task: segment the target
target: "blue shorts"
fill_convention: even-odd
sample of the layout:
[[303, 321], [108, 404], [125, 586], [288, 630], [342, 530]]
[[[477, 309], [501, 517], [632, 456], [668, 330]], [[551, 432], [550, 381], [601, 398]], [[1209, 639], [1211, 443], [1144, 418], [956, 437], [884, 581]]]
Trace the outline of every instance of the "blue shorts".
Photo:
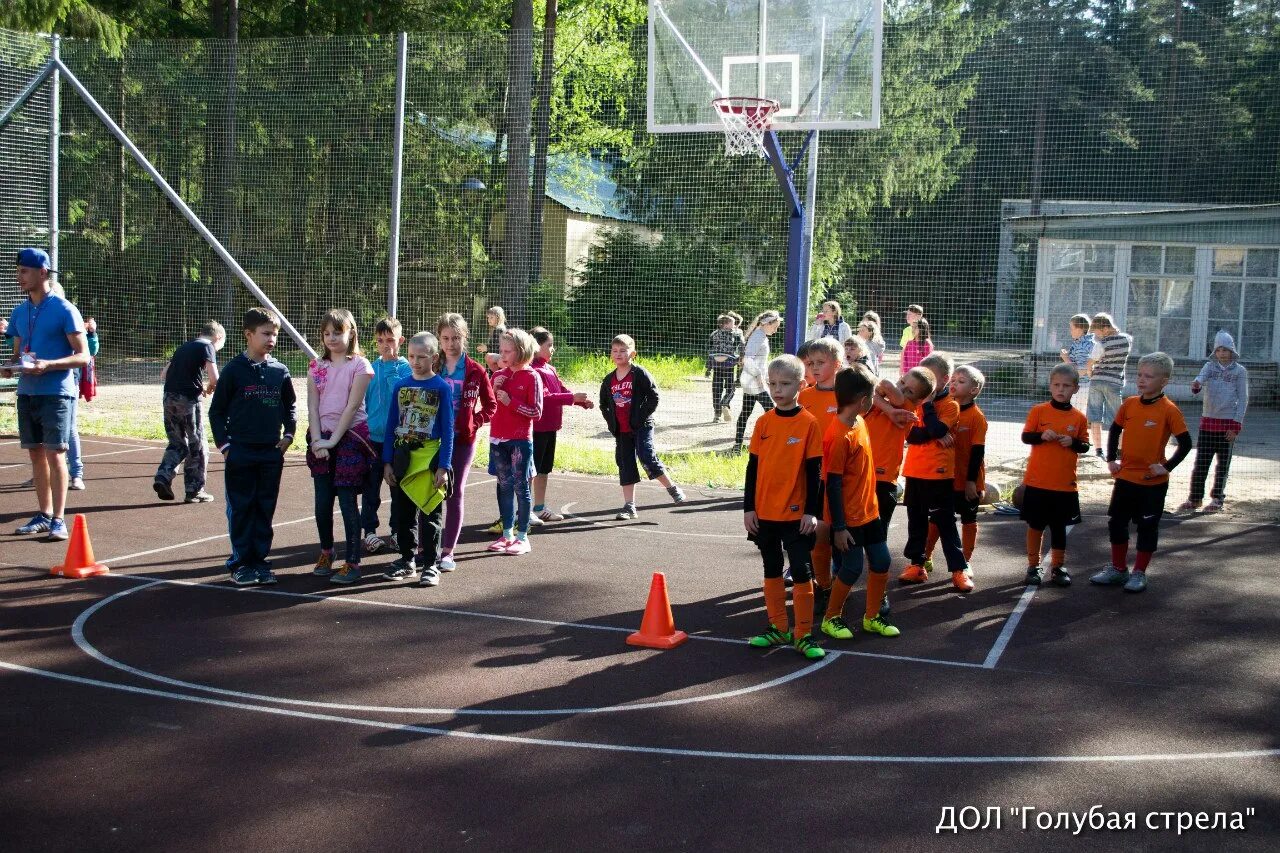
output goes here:
[[1092, 380], [1089, 387], [1089, 393], [1086, 411], [1087, 420], [1092, 424], [1099, 423], [1109, 427], [1114, 420], [1117, 412], [1122, 403], [1121, 389], [1113, 385]]
[[73, 428], [74, 399], [60, 396], [19, 394], [17, 398], [17, 410], [20, 444], [23, 449], [36, 449], [42, 447], [51, 450], [64, 451], [68, 449], [71, 439]]

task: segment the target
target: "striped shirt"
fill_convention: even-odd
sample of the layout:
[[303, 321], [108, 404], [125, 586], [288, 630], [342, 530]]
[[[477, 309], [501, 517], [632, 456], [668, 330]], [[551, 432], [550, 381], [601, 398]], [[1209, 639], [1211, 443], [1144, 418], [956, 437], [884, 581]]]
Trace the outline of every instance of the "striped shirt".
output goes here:
[[1123, 388], [1125, 380], [1125, 368], [1132, 346], [1132, 336], [1118, 331], [1115, 335], [1098, 338], [1095, 353], [1099, 353], [1097, 362], [1094, 366], [1091, 379], [1095, 382]]

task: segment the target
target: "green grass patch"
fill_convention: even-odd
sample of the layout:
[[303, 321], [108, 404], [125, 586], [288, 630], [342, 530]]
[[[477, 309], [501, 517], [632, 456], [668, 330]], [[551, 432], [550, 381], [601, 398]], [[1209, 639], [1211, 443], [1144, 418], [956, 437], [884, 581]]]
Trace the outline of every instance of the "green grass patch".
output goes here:
[[[586, 353], [558, 352], [554, 363], [565, 382], [576, 390], [583, 390], [593, 397], [605, 375], [615, 368], [607, 353]], [[638, 358], [637, 362], [650, 372], [660, 389], [688, 390], [694, 387], [696, 380], [703, 375], [704, 365], [702, 359], [692, 357], [655, 355]]]

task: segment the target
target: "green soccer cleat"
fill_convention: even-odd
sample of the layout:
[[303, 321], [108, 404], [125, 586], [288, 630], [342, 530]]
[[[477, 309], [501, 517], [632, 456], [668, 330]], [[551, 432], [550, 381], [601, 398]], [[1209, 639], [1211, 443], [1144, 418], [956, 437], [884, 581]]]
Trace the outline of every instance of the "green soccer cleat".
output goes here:
[[853, 639], [854, 635], [853, 632], [842, 617], [838, 616], [831, 618], [822, 620], [820, 628], [823, 633], [835, 639], [846, 640]]
[[806, 659], [813, 660], [820, 659], [826, 656], [825, 650], [814, 641], [812, 634], [807, 634], [802, 637], [795, 639], [793, 644], [795, 649], [803, 655]]
[[876, 617], [869, 619], [864, 617], [862, 621], [862, 627], [864, 632], [878, 634], [885, 637], [895, 637], [900, 635], [900, 630], [895, 626], [887, 622], [882, 615], [877, 614]]
[[770, 626], [769, 630], [762, 634], [753, 637], [748, 640], [749, 645], [756, 648], [767, 648], [784, 645], [792, 644], [793, 640], [792, 634], [788, 632], [779, 631], [775, 626]]

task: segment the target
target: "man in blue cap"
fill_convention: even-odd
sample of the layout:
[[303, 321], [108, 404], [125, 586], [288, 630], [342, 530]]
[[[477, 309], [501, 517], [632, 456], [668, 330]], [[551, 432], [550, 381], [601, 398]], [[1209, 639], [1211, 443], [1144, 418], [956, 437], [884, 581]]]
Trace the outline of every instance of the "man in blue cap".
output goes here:
[[52, 292], [50, 257], [39, 248], [24, 248], [17, 254], [17, 283], [25, 298], [11, 313], [7, 334], [14, 339], [14, 362], [0, 370], [5, 379], [18, 372], [17, 405], [20, 444], [29, 454], [32, 464], [33, 483], [38, 501], [38, 513], [26, 524], [16, 529], [16, 535], [47, 533], [52, 541], [68, 539], [64, 513], [68, 483], [66, 452], [71, 439], [73, 405], [78, 392], [72, 371], [87, 365], [89, 360], [84, 324], [77, 307]]

